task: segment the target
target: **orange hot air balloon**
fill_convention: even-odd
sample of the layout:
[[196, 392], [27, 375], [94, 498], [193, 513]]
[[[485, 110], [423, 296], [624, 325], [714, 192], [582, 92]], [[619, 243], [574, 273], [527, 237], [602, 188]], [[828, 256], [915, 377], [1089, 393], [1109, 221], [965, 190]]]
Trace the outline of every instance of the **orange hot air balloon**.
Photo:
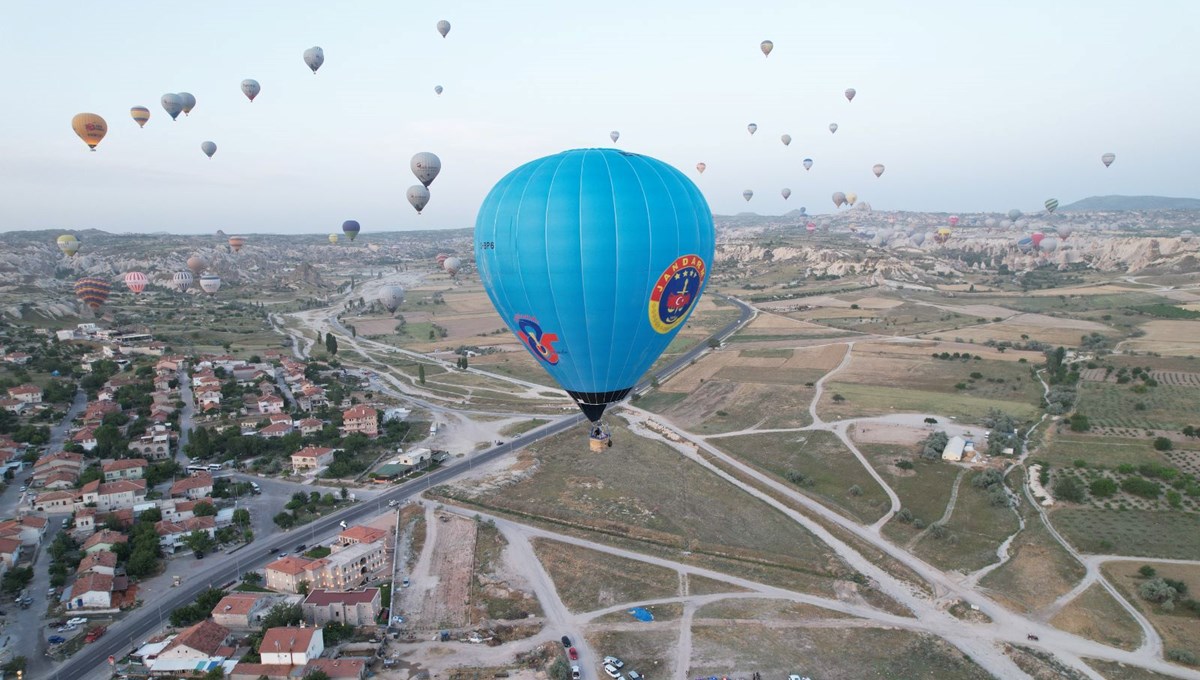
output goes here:
[[233, 236], [228, 239], [229, 245], [235, 253], [240, 251], [244, 245], [247, 240], [243, 237], [237, 236]]
[[106, 279], [95, 277], [85, 277], [80, 279], [75, 283], [74, 290], [79, 299], [93, 309], [98, 309], [108, 298], [111, 291], [111, 285]]
[[205, 259], [199, 256], [190, 256], [187, 261], [187, 267], [195, 276], [199, 276], [207, 267], [207, 263]]
[[89, 147], [93, 152], [106, 135], [107, 125], [104, 119], [97, 114], [89, 113], [81, 113], [74, 116], [72, 120], [72, 129]]

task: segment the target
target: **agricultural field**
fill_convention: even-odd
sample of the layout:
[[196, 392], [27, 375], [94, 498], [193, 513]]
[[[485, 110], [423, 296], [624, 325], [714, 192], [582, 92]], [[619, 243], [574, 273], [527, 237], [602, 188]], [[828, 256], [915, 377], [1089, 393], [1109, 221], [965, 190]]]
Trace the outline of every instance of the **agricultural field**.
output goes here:
[[1190, 513], [1141, 510], [1117, 510], [1071, 507], [1062, 507], [1053, 511], [1050, 516], [1056, 528], [1079, 551], [1089, 553], [1200, 560], [1200, 515]]
[[936, 678], [948, 680], [990, 678], [991, 676], [947, 643], [937, 638], [908, 631], [852, 627], [835, 628], [780, 627], [743, 623], [735, 625], [694, 626], [692, 636], [692, 660], [686, 677], [722, 676], [734, 667], [744, 674], [759, 672], [764, 677], [779, 678], [794, 674], [829, 680], [871, 677], [888, 678]]
[[1002, 543], [1018, 529], [1016, 513], [1012, 508], [992, 505], [987, 492], [974, 486], [971, 482], [978, 473], [970, 471], [962, 480], [953, 511], [948, 521], [944, 523], [945, 535], [939, 538], [931, 529], [914, 545], [913, 553], [944, 570], [956, 570], [968, 573], [998, 561], [997, 550]]
[[1165, 430], [1177, 432], [1186, 426], [1198, 424], [1197, 411], [1200, 407], [1200, 390], [1189, 386], [1160, 384], [1156, 386], [1147, 386], [1141, 383], [1121, 385], [1107, 382], [1082, 381], [1078, 388], [1077, 411], [1088, 417], [1092, 427], [1104, 429], [1113, 434], [1123, 431], [1136, 435], [1144, 435], [1146, 430]]
[[1193, 356], [1200, 355], [1200, 321], [1159, 319], [1143, 323], [1137, 328], [1141, 333], [1136, 337], [1130, 338], [1121, 342], [1117, 349], [1124, 351], [1133, 351], [1140, 354], [1151, 353], [1173, 356]]
[[[1082, 336], [1098, 333], [1110, 338], [1121, 334], [1114, 329], [1099, 322], [1070, 318], [1060, 315], [1051, 316], [1046, 314], [1022, 313], [989, 323], [947, 329], [935, 334], [944, 337], [953, 337], [961, 341], [982, 345], [991, 341], [1018, 344], [1028, 342], [1039, 342], [1055, 346], [1073, 347], [1079, 344]], [[923, 337], [929, 337], [935, 333], [926, 333]]]
[[939, 391], [920, 391], [881, 385], [857, 384], [832, 380], [824, 383], [824, 391], [817, 411], [825, 421], [899, 413], [923, 413], [955, 418], [964, 423], [979, 423], [991, 410], [1000, 410], [1022, 420], [1035, 419], [1040, 411], [1035, 403], [1024, 403], [1012, 400], [977, 397], [970, 394], [956, 394]]
[[795, 317], [845, 330], [876, 335], [909, 336], [969, 327], [982, 321], [974, 316], [961, 314], [947, 307], [940, 308], [931, 305], [895, 302], [885, 307], [879, 306], [872, 308], [857, 304], [848, 309], [838, 308], [813, 310], [793, 313]]
[[851, 362], [834, 376], [838, 384], [845, 383], [890, 387], [901, 386], [906, 390], [960, 395], [972, 398], [1035, 404], [1041, 400], [1042, 386], [1030, 373], [1028, 366], [1010, 361], [995, 361], [972, 358], [968, 359], [952, 358], [953, 351], [943, 358], [941, 352], [934, 350], [919, 355], [908, 348], [896, 348], [887, 344], [875, 343], [858, 343], [854, 345]]
[[573, 612], [585, 612], [625, 603], [635, 604], [642, 601], [679, 595], [679, 575], [674, 570], [603, 553], [562, 542], [536, 538], [532, 542], [535, 553], [554, 582], [556, 590], [565, 605]]
[[[1136, 608], [1144, 614], [1163, 638], [1163, 645], [1169, 656], [1171, 649], [1189, 652], [1196, 657], [1200, 657], [1200, 605], [1194, 609], [1184, 606], [1185, 601], [1200, 596], [1200, 565], [1132, 561], [1108, 562], [1102, 566], [1102, 571]], [[1140, 568], [1147, 565], [1154, 569], [1158, 578], [1169, 579], [1180, 582], [1188, 589], [1178, 597], [1173, 607], [1169, 608], [1148, 601], [1140, 595], [1140, 588], [1149, 578], [1139, 573]]]
[[1128, 650], [1136, 649], [1142, 642], [1142, 630], [1136, 621], [1099, 583], [1095, 583], [1061, 609], [1048, 623], [1065, 631], [1109, 645]]
[[[962, 468], [939, 460], [931, 461], [915, 456], [916, 445], [904, 446], [858, 443], [859, 448], [900, 499], [902, 508], [907, 510], [925, 526], [939, 520], [944, 513]], [[912, 522], [903, 522], [897, 516], [884, 525], [883, 534], [902, 546], [920, 533], [921, 529]], [[904, 469], [896, 466], [896, 461], [906, 461], [912, 464], [912, 469]]]
[[768, 472], [782, 482], [791, 484], [801, 491], [814, 496], [862, 523], [868, 524], [880, 518], [890, 507], [887, 496], [853, 454], [833, 433], [822, 431], [752, 434], [713, 438], [710, 443], [761, 470]]
[[831, 551], [815, 537], [777, 511], [737, 489], [683, 457], [666, 443], [637, 436], [617, 421], [612, 422], [614, 446], [602, 454], [591, 453], [576, 430], [537, 442], [520, 453], [513, 472], [503, 471], [492, 480], [476, 480], [447, 490], [446, 494], [455, 499], [519, 517], [566, 525], [654, 548], [691, 551], [695, 557], [719, 553], [725, 559], [747, 559], [815, 575], [831, 575]]

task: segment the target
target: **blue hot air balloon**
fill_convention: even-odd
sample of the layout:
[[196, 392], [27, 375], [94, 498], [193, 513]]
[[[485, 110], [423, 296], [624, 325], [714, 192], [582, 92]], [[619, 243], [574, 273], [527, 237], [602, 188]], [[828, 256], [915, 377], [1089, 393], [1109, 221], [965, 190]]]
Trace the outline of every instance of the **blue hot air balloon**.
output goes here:
[[343, 223], [342, 228], [343, 232], [353, 241], [360, 231], [360, 225], [358, 221], [354, 220], [348, 220]]
[[475, 231], [475, 258], [479, 276], [495, 308], [518, 339], [569, 394], [593, 423], [593, 445], [602, 430], [601, 416], [608, 405], [623, 400], [683, 326], [703, 292], [714, 253], [714, 230], [711, 212], [699, 189], [676, 168], [647, 156], [607, 148], [571, 150], [529, 162], [506, 175], [492, 188], [479, 211]]

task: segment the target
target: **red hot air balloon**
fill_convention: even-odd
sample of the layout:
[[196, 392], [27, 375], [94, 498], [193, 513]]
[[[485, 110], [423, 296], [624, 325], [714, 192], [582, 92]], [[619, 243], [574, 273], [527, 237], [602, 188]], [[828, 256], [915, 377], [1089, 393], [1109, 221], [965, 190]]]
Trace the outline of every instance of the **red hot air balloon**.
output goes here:
[[127, 272], [124, 277], [125, 284], [133, 293], [138, 294], [143, 293], [148, 281], [144, 273], [140, 272]]

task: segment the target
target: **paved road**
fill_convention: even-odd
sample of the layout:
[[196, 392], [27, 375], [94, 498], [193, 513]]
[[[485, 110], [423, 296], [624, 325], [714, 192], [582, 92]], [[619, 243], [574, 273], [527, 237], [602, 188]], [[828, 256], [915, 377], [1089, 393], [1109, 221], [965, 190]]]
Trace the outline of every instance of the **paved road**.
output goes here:
[[72, 402], [65, 417], [57, 424], [51, 428], [49, 441], [46, 449], [46, 453], [53, 453], [61, 450], [70, 429], [71, 424], [76, 417], [83, 412], [87, 404], [87, 394], [81, 389], [77, 389]]
[[[429, 474], [388, 490], [367, 501], [360, 502], [290, 532], [265, 533], [250, 547], [238, 552], [236, 564], [228, 560], [216, 564], [200, 578], [185, 580], [181, 586], [154, 598], [154, 605], [146, 605], [110, 627], [110, 634], [80, 651], [54, 671], [55, 680], [72, 680], [107, 676], [107, 656], [113, 655], [121, 657], [129, 651], [130, 640], [141, 640], [160, 627], [160, 609], [166, 612], [192, 601], [211, 584], [223, 584], [234, 580], [243, 570], [263, 568], [271, 559], [270, 549], [292, 551], [298, 542], [310, 543], [310, 537], [332, 535], [340, 530], [340, 522], [354, 523], [376, 514], [391, 500], [403, 502], [432, 487], [448, 482], [471, 469], [475, 463], [487, 464], [546, 437], [552, 436], [582, 424], [586, 418], [579, 413], [515, 437], [505, 443], [470, 457], [467, 464], [461, 463], [438, 469]], [[663, 380], [685, 367], [709, 349], [706, 342], [702, 342], [661, 369], [655, 376]], [[740, 316], [712, 336], [723, 341], [754, 316], [753, 308], [734, 299], [724, 298], [740, 307]], [[639, 383], [639, 390], [649, 385], [650, 380]]]
[[179, 427], [180, 431], [175, 458], [180, 465], [184, 466], [188, 465], [188, 458], [184, 451], [190, 436], [190, 432], [194, 426], [195, 408], [194, 396], [191, 387], [191, 379], [185, 370], [180, 369], [177, 373], [177, 378], [179, 385], [180, 398], [183, 404], [180, 414]]
[[[54, 632], [45, 627], [44, 615], [48, 606], [49, 573], [48, 569], [50, 561], [47, 549], [61, 529], [63, 518], [69, 517], [69, 514], [48, 515], [48, 525], [34, 567], [34, 577], [27, 588], [33, 602], [27, 610], [22, 610], [14, 604], [5, 603], [4, 632], [5, 643], [4, 652], [11, 651], [13, 656], [25, 656], [28, 661], [24, 677], [33, 678], [45, 677], [53, 665], [45, 655], [48, 646], [47, 637]], [[76, 634], [82, 634], [82, 630], [76, 630]]]

